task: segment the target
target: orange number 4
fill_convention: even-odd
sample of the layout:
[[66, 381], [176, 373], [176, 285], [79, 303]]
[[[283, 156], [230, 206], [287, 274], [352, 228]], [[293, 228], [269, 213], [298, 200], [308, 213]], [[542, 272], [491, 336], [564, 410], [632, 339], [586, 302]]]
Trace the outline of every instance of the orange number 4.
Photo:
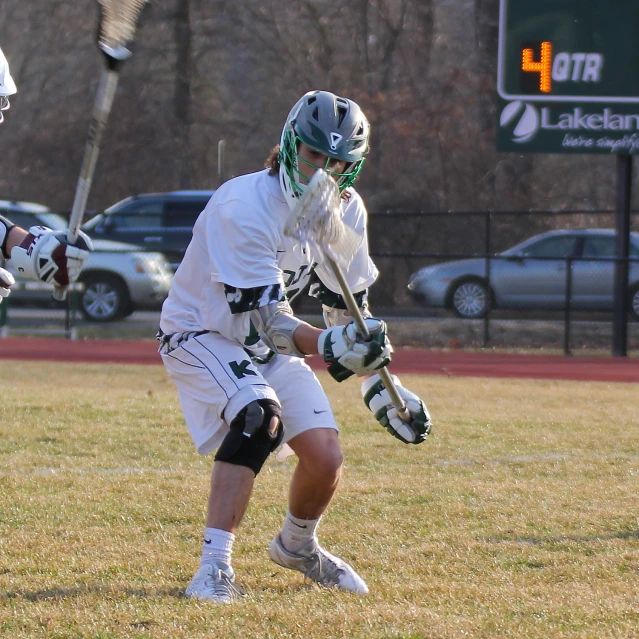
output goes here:
[[550, 93], [552, 86], [551, 72], [552, 66], [552, 44], [549, 42], [541, 42], [541, 57], [540, 61], [536, 62], [532, 59], [534, 54], [533, 49], [527, 48], [522, 50], [522, 70], [526, 72], [536, 72], [540, 74], [539, 87], [541, 92]]

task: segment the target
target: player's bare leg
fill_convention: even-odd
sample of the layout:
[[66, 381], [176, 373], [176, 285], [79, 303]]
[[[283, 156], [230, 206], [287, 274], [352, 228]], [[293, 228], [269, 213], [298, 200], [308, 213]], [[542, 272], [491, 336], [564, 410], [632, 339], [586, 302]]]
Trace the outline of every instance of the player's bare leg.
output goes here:
[[231, 566], [231, 555], [235, 535], [247, 509], [255, 479], [255, 473], [249, 468], [221, 461], [215, 461], [212, 472], [205, 532], [202, 553], [201, 565], [186, 591], [187, 597], [209, 600], [218, 603], [231, 603], [246, 593], [234, 583], [234, 572]]
[[211, 477], [211, 484], [208, 502], [208, 510], [206, 522], [206, 527], [215, 528], [236, 534], [248, 506], [255, 479], [254, 471], [246, 467], [219, 461], [215, 461]]
[[337, 489], [341, 476], [343, 457], [338, 439], [338, 433], [333, 429], [313, 429], [302, 433], [291, 440], [289, 444], [298, 457], [298, 463], [289, 487], [289, 511], [296, 517], [302, 519], [319, 519], [326, 509]]
[[321, 547], [317, 540], [316, 531], [321, 517], [335, 493], [341, 477], [343, 459], [337, 432], [332, 429], [312, 429], [295, 437], [288, 443], [299, 458], [289, 489], [289, 507], [282, 530], [272, 541], [269, 547], [270, 558], [281, 566], [302, 572], [308, 578], [323, 585], [361, 594], [368, 593], [368, 588], [363, 580], [350, 566]]

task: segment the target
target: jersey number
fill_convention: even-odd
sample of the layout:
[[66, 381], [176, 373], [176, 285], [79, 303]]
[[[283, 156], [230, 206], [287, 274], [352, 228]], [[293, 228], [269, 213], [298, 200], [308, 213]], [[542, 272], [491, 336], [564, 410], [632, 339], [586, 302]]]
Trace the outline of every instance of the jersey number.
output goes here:
[[289, 300], [293, 299], [300, 289], [298, 288], [289, 288], [299, 283], [304, 276], [309, 274], [317, 266], [317, 262], [311, 265], [305, 264], [300, 267], [297, 272], [288, 270], [283, 271], [288, 277], [284, 284], [286, 291], [287, 299]]

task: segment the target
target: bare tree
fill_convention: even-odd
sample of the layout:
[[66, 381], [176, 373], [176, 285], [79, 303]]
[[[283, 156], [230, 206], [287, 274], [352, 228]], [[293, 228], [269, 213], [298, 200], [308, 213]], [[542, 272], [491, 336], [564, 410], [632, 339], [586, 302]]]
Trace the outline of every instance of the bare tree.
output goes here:
[[[180, 188], [209, 188], [216, 185], [218, 141], [226, 140], [228, 176], [259, 169], [272, 146], [278, 142], [286, 110], [309, 88], [327, 89], [359, 101], [372, 123], [372, 150], [358, 186], [372, 210], [424, 210], [564, 208], [609, 208], [614, 197], [614, 169], [611, 158], [595, 156], [540, 156], [497, 153], [495, 146], [498, 0], [255, 0], [175, 0], [154, 3], [139, 32], [135, 54], [122, 71], [112, 115], [106, 131], [88, 207], [98, 209], [135, 192]], [[97, 11], [94, 0], [71, 3], [61, 0], [4, 0], [0, 6], [1, 44], [8, 56], [19, 87], [7, 125], [2, 127], [3, 157], [0, 191], [5, 196], [43, 201], [60, 210], [70, 209], [101, 63], [94, 41]], [[459, 237], [471, 239], [472, 231], [459, 230]], [[401, 241], [419, 243], [414, 235]]]

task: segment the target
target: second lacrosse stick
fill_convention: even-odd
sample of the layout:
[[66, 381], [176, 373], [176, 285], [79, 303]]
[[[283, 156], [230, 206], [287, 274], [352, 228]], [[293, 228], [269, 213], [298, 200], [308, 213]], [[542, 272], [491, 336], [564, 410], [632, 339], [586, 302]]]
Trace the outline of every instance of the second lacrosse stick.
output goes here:
[[[75, 194], [67, 232], [67, 240], [71, 245], [77, 240], [78, 234], [86, 209], [86, 205], [94, 174], [102, 136], [111, 110], [118, 81], [118, 74], [121, 64], [132, 55], [130, 48], [141, 13], [149, 0], [97, 0], [100, 7], [100, 20], [98, 32], [98, 45], [105, 58], [106, 63], [101, 74], [80, 173]], [[66, 289], [54, 289], [53, 297], [58, 300], [64, 300], [66, 296]]]

